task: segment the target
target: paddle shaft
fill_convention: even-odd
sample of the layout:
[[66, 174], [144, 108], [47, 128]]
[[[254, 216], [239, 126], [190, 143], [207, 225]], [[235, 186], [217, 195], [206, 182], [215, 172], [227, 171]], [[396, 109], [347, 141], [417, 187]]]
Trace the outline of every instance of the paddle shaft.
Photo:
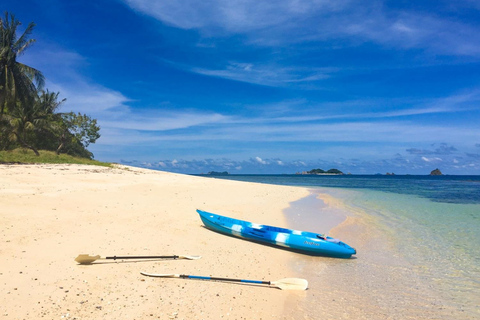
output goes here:
[[234, 282], [252, 283], [259, 284], [264, 284], [271, 285], [271, 282], [269, 281], [248, 280], [240, 279], [223, 278], [215, 277], [198, 276], [188, 275], [179, 275], [181, 279], [182, 278], [194, 279], [207, 280], [227, 281]]
[[107, 257], [104, 259], [111, 259], [115, 260], [120, 259], [158, 259], [164, 259], [168, 258], [177, 259], [180, 257], [176, 255], [172, 255], [174, 256], [119, 256]]

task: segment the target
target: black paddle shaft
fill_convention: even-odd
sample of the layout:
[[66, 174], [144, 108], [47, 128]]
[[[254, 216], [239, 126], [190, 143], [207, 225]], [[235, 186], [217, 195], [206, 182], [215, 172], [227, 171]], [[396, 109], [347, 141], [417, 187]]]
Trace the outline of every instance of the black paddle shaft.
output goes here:
[[115, 260], [120, 259], [164, 259], [168, 258], [175, 259], [179, 258], [179, 256], [174, 255], [172, 256], [120, 256], [106, 257], [106, 259], [111, 259]]

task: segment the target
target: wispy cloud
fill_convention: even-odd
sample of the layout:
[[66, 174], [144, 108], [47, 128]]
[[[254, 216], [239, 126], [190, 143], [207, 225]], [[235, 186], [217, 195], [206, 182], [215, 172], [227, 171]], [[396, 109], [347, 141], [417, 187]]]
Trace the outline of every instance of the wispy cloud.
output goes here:
[[102, 122], [106, 127], [145, 131], [164, 131], [178, 129], [183, 129], [198, 126], [202, 126], [214, 124], [219, 124], [228, 122], [229, 117], [216, 113], [198, 111], [194, 112], [183, 111], [175, 112], [170, 111], [166, 112], [160, 112], [153, 110], [144, 110], [140, 112], [126, 112], [123, 116], [116, 120], [110, 120], [104, 119]]
[[329, 78], [331, 73], [335, 72], [335, 68], [316, 68], [290, 67], [286, 67], [271, 65], [258, 65], [251, 63], [230, 62], [222, 69], [210, 69], [195, 67], [189, 68], [190, 71], [200, 74], [250, 83], [269, 86], [283, 86], [294, 83], [311, 82]]
[[176, 0], [123, 0], [132, 8], [144, 14], [152, 16], [165, 23], [183, 29], [196, 29], [208, 36], [228, 36], [234, 34], [246, 35], [250, 42], [260, 45], [313, 41], [320, 41], [335, 38], [342, 38], [353, 44], [367, 41], [389, 46], [404, 48], [419, 48], [441, 54], [475, 56], [480, 56], [480, 37], [475, 26], [470, 25], [463, 21], [441, 15], [442, 2], [438, 4], [439, 12], [419, 11], [413, 7], [400, 10], [389, 7], [385, 1], [375, 1], [367, 3], [360, 3], [346, 0], [342, 1], [304, 1], [288, 0], [272, 2], [262, 2], [250, 0], [225, 1], [213, 0], [208, 1]]
[[[64, 111], [73, 111], [85, 113], [97, 118], [102, 129], [102, 137], [96, 144], [118, 146], [150, 144], [161, 142], [194, 142], [209, 143], [213, 141], [272, 142], [280, 143], [309, 142], [329, 143], [334, 142], [385, 142], [394, 143], [403, 141], [429, 143], [439, 141], [448, 142], [454, 139], [469, 141], [479, 136], [480, 132], [473, 128], [462, 128], [450, 125], [448, 131], [442, 125], [427, 125], [390, 119], [424, 114], [453, 112], [477, 106], [480, 99], [480, 91], [475, 89], [428, 101], [406, 101], [411, 107], [405, 107], [405, 101], [397, 101], [403, 108], [389, 111], [373, 112], [360, 110], [382, 109], [382, 100], [366, 100], [317, 103], [313, 104], [304, 99], [270, 103], [266, 106], [260, 105], [254, 108], [265, 111], [244, 117], [239, 115], [193, 109], [188, 106], [173, 106], [174, 108], [154, 110], [138, 108], [134, 111], [129, 105], [133, 101], [120, 92], [94, 83], [77, 70], [89, 63], [77, 53], [57, 48], [56, 53], [49, 58], [42, 54], [42, 58], [38, 60], [47, 71], [51, 68], [56, 68], [56, 60], [63, 60], [62, 78], [51, 77], [48, 86], [52, 91], [60, 91], [63, 97], [67, 97], [67, 102], [64, 106]], [[303, 77], [322, 77], [331, 70], [303, 70], [303, 74], [287, 69], [281, 69], [276, 75], [273, 67], [259, 67], [249, 64], [231, 64], [232, 70], [209, 74], [245, 81], [270, 83], [274, 85], [290, 81], [301, 81]], [[210, 73], [206, 69], [197, 72]], [[256, 162], [266, 161], [259, 157]], [[318, 110], [328, 110], [328, 114]]]
[[406, 150], [408, 153], [416, 155], [449, 155], [457, 152], [458, 150], [453, 146], [449, 145], [445, 143], [441, 143], [440, 145], [433, 150], [412, 148]]
[[[71, 111], [76, 112], [86, 113], [86, 114], [104, 119], [106, 113], [110, 113], [113, 111], [128, 110], [127, 104], [130, 100], [121, 93], [115, 90], [109, 89], [97, 84], [92, 84], [85, 81], [78, 81], [74, 84], [62, 83], [64, 84], [57, 84], [56, 82], [48, 81], [47, 84], [50, 90], [60, 92], [62, 97], [67, 97], [66, 103], [62, 105], [62, 111], [67, 112]], [[114, 117], [118, 117], [118, 113], [115, 113]]]
[[150, 15], [170, 25], [185, 29], [200, 29], [206, 32], [212, 32], [243, 33], [247, 31], [255, 31], [282, 24], [289, 23], [291, 16], [295, 17], [310, 16], [314, 12], [322, 10], [329, 12], [336, 10], [348, 1], [339, 0], [334, 2], [322, 0], [312, 0], [302, 1], [294, 0], [263, 2], [251, 0], [237, 0], [225, 1], [211, 0], [205, 1], [177, 0], [156, 1], [142, 0], [123, 0], [131, 7], [145, 14]]
[[299, 66], [287, 66], [280, 64], [271, 63], [230, 61], [225, 62], [215, 61], [215, 67], [202, 67], [195, 65], [189, 65], [162, 59], [162, 62], [178, 69], [203, 75], [266, 86], [277, 87], [281, 87], [293, 85], [301, 85], [305, 83], [311, 84], [317, 81], [328, 79], [340, 69], [333, 67], [310, 68]]
[[[417, 101], [418, 107], [382, 112], [368, 112], [344, 113], [345, 106], [339, 108], [340, 112], [317, 116], [307, 101], [299, 100], [280, 102], [277, 109], [273, 103], [265, 107], [259, 105], [254, 108], [267, 111], [256, 115], [251, 114], [246, 117], [234, 114], [226, 115], [216, 112], [182, 109], [166, 111], [150, 110], [137, 110], [133, 113], [127, 106], [119, 112], [116, 108], [111, 115], [107, 109], [100, 117], [105, 137], [102, 143], [123, 145], [173, 141], [208, 143], [215, 142], [290, 143], [303, 143], [308, 142], [335, 143], [391, 143], [414, 142], [430, 144], [441, 142], [446, 143], [457, 141], [474, 141], [480, 134], [479, 128], [461, 126], [453, 122], [448, 124], [428, 124], [415, 122], [415, 116], [436, 113], [451, 113], [460, 111], [466, 104], [469, 108], [472, 103], [466, 97], [474, 100], [478, 98], [476, 94], [464, 94], [458, 96], [439, 98], [432, 101], [423, 101], [425, 108]], [[419, 149], [410, 149], [409, 154], [444, 154], [452, 148], [441, 144], [435, 150]], [[370, 105], [368, 101], [344, 102], [347, 107], [355, 109], [357, 105]], [[334, 109], [327, 102], [326, 106], [315, 107], [319, 110]], [[439, 101], [440, 107], [434, 107], [435, 101]], [[274, 109], [273, 115], [268, 109]], [[116, 104], [126, 102], [119, 100]], [[338, 102], [340, 107], [343, 102]], [[456, 103], [460, 101], [460, 107]]]
[[89, 64], [87, 59], [76, 52], [64, 48], [55, 44], [48, 43], [37, 48], [30, 54], [24, 57], [22, 61], [28, 65], [32, 65], [42, 71], [47, 79], [46, 87], [51, 91], [60, 92], [61, 96], [68, 99], [62, 106], [62, 111], [67, 112], [71, 111], [84, 113], [94, 116], [102, 117], [102, 113], [114, 109], [118, 110], [127, 108], [126, 104], [131, 100], [116, 90], [107, 88], [100, 84], [96, 83], [81, 73], [81, 70]]

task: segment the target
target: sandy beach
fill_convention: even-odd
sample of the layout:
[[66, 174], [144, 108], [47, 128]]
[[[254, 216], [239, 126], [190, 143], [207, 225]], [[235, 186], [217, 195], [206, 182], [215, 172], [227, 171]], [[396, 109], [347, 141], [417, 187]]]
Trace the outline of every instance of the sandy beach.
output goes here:
[[[370, 201], [365, 208], [356, 206], [357, 201], [342, 202], [355, 196], [355, 191], [281, 186], [183, 175], [123, 166], [111, 168], [81, 165], [0, 165], [0, 319], [320, 319], [475, 319], [478, 312], [468, 291], [463, 292], [454, 288], [445, 292], [431, 276], [427, 267], [416, 262], [419, 258], [408, 259], [400, 250], [393, 232], [371, 214], [376, 205]], [[351, 259], [340, 259], [308, 256], [222, 235], [206, 229], [195, 211], [197, 208], [253, 222], [329, 234], [357, 248], [357, 255]], [[154, 278], [141, 275], [141, 271], [150, 273], [181, 274], [241, 279], [273, 281], [290, 277], [307, 279], [310, 285], [306, 291], [284, 291], [277, 288], [256, 285], [172, 278]], [[107, 256], [148, 255], [201, 255], [200, 260], [99, 260], [90, 265], [80, 265], [73, 260], [80, 254]]]
[[[253, 285], [194, 280], [149, 278], [141, 275], [140, 271], [156, 273], [172, 273], [260, 280], [276, 280], [289, 277], [303, 277], [291, 268], [292, 253], [220, 235], [205, 228], [194, 209], [198, 208], [243, 219], [279, 226], [287, 226], [286, 220], [282, 212], [291, 202], [309, 196], [308, 189], [247, 183], [188, 176], [123, 166], [112, 168], [78, 165], [1, 165], [0, 170], [0, 260], [0, 318], [5, 319], [235, 319], [303, 319], [309, 317], [293, 307], [304, 300], [309, 291], [287, 291]], [[105, 256], [122, 255], [202, 255], [201, 260], [165, 260], [132, 262], [98, 261], [90, 265], [78, 265], [73, 259], [82, 253]]]

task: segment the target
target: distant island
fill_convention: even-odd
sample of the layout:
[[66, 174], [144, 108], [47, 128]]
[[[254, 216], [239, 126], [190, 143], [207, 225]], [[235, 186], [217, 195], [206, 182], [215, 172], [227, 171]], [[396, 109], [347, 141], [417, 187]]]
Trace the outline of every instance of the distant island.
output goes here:
[[431, 171], [430, 175], [433, 176], [443, 175], [441, 171], [437, 168], [438, 169], [436, 169], [432, 171]]
[[337, 169], [330, 169], [326, 171], [325, 171], [321, 169], [313, 169], [309, 171], [304, 171], [300, 173], [296, 173], [298, 174], [307, 175], [342, 175], [345, 174], [341, 171]]
[[220, 176], [228, 175], [230, 174], [226, 171], [222, 172], [211, 171], [207, 173], [207, 175], [211, 175]]

